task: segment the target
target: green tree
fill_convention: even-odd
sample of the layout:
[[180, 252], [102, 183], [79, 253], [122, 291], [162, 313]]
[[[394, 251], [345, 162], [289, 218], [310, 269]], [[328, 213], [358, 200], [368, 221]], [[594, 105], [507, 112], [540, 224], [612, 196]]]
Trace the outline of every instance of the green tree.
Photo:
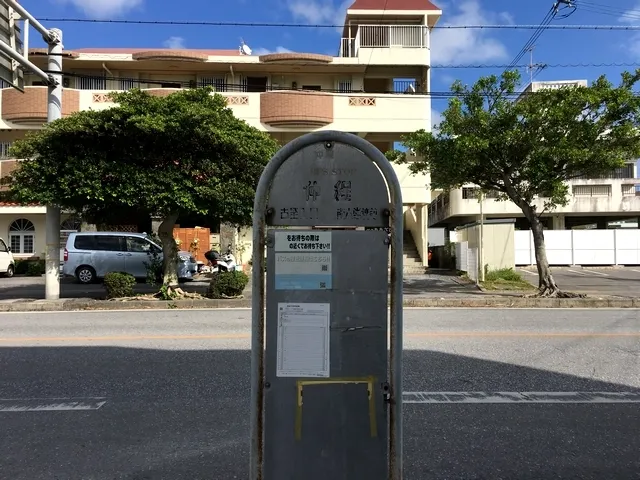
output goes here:
[[161, 97], [153, 96], [139, 90], [114, 94], [113, 101], [119, 103], [116, 107], [99, 111], [82, 111], [57, 121], [15, 143], [11, 154], [23, 160], [11, 179], [11, 194], [17, 200], [57, 206], [90, 215], [117, 209], [138, 209], [163, 218], [158, 234], [162, 241], [164, 257], [164, 286], [175, 286], [178, 280], [176, 268], [177, 246], [173, 236], [173, 228], [180, 213], [193, 213], [206, 215], [239, 225], [249, 224], [252, 217], [255, 188], [265, 165], [278, 149], [278, 143], [265, 133], [236, 118], [226, 104], [225, 98], [206, 89], [191, 89]]
[[[551, 274], [544, 244], [543, 226], [539, 217], [546, 211], [568, 204], [568, 180], [585, 175], [594, 177], [607, 173], [640, 156], [640, 134], [638, 130], [640, 115], [640, 98], [632, 90], [640, 78], [640, 70], [635, 73], [624, 73], [618, 87], [601, 77], [588, 87], [573, 86], [554, 90], [548, 89], [516, 97], [521, 76], [515, 71], [481, 78], [470, 88], [456, 81], [451, 88], [453, 95], [436, 134], [419, 130], [403, 139], [404, 145], [417, 153], [419, 160], [408, 164], [413, 174], [430, 172], [432, 188], [449, 190], [470, 183], [485, 191], [496, 191], [500, 200], [510, 200], [520, 208], [530, 224], [533, 236], [539, 281], [539, 296], [574, 296], [560, 290]], [[407, 163], [409, 159], [403, 153], [395, 151], [388, 154], [389, 158], [400, 163]]]

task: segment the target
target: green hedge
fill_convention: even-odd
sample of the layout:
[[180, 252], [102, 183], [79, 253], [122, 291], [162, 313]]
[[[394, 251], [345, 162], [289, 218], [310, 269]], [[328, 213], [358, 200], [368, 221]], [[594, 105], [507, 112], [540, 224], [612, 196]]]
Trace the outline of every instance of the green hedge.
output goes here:
[[134, 296], [133, 288], [136, 283], [136, 279], [132, 276], [126, 273], [110, 272], [105, 275], [104, 280], [104, 286], [107, 292], [107, 298], [117, 298], [130, 297]]
[[235, 271], [233, 272], [222, 272], [214, 274], [210, 283], [206, 297], [215, 299], [233, 297], [241, 295], [249, 281], [249, 277], [242, 271]]
[[15, 274], [22, 275], [36, 276], [41, 275], [45, 273], [45, 260], [19, 259], [15, 263]]

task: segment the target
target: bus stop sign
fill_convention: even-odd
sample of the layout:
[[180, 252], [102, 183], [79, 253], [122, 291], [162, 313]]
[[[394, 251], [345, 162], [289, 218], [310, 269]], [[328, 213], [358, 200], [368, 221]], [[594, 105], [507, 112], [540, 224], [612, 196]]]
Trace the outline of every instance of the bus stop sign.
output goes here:
[[[281, 149], [267, 165], [259, 182], [254, 207], [253, 243], [251, 480], [302, 479], [306, 480], [335, 479], [400, 480], [402, 476], [402, 201], [399, 183], [391, 165], [380, 151], [360, 137], [340, 132], [326, 131], [304, 135]], [[265, 247], [266, 251], [266, 300], [265, 295]], [[391, 248], [391, 267], [389, 271], [389, 248]]]

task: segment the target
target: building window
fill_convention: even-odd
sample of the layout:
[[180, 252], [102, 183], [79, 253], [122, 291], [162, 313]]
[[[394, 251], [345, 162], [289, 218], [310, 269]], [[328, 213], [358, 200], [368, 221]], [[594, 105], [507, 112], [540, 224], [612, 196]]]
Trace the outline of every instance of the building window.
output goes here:
[[607, 197], [611, 196], [611, 185], [574, 185], [572, 188], [573, 195], [577, 197]]
[[0, 142], [0, 158], [4, 159], [7, 158], [11, 158], [9, 154], [9, 151], [11, 147], [12, 143], [10, 142]]
[[10, 225], [9, 230], [10, 247], [13, 253], [20, 254], [33, 254], [35, 251], [35, 228], [32, 222], [23, 218], [15, 221]]

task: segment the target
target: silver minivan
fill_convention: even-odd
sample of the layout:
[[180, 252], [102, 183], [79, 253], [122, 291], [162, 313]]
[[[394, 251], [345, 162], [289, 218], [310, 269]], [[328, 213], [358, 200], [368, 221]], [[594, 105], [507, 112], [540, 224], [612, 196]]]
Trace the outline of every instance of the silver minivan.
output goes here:
[[[162, 248], [158, 245], [146, 234], [114, 232], [76, 232], [69, 235], [63, 255], [64, 260], [63, 271], [64, 276], [74, 276], [80, 283], [89, 284], [111, 272], [118, 272], [127, 273], [139, 279], [147, 278], [147, 264], [152, 260], [154, 253], [160, 261], [162, 257]], [[188, 252], [180, 251], [178, 257], [178, 276], [181, 280], [192, 279], [198, 268], [195, 258]]]

